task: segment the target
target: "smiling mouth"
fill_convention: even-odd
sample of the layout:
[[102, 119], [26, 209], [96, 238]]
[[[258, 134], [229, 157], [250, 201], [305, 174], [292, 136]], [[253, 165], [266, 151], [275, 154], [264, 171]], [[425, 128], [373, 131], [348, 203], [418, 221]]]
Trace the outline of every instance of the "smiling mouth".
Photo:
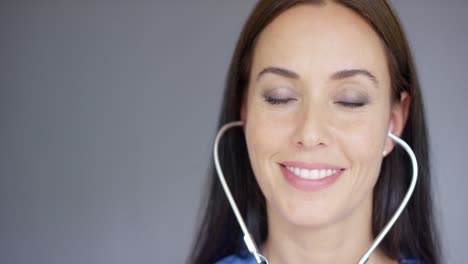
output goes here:
[[282, 165], [283, 166], [289, 171], [295, 175], [301, 178], [306, 179], [314, 179], [314, 180], [323, 178], [328, 177], [337, 173], [343, 170], [344, 169], [311, 169], [307, 169], [290, 166], [286, 166]]

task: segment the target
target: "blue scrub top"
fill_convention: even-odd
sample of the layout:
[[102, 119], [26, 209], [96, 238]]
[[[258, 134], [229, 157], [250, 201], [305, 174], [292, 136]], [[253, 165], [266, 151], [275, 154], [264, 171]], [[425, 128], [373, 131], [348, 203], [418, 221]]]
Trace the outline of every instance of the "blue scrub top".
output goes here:
[[[248, 256], [242, 257], [238, 255], [233, 255], [226, 257], [215, 263], [216, 264], [257, 264], [253, 255], [250, 254], [246, 255]], [[399, 264], [427, 264], [425, 262], [413, 259], [404, 258], [399, 260]]]

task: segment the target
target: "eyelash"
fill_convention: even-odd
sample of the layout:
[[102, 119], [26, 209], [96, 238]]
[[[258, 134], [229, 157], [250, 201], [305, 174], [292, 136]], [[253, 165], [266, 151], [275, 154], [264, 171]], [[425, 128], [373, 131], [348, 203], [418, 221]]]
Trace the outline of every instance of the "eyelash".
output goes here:
[[336, 102], [336, 103], [341, 105], [345, 107], [352, 108], [356, 108], [364, 106], [367, 103], [361, 102]]
[[[286, 104], [291, 101], [296, 100], [293, 98], [279, 98], [269, 97], [265, 97], [265, 101], [271, 104], [272, 105]], [[367, 103], [363, 102], [336, 102], [336, 103], [348, 108], [356, 108], [364, 106]]]
[[265, 101], [273, 105], [284, 104], [285, 104], [296, 99], [292, 98], [282, 98], [266, 97], [268, 96], [264, 97]]

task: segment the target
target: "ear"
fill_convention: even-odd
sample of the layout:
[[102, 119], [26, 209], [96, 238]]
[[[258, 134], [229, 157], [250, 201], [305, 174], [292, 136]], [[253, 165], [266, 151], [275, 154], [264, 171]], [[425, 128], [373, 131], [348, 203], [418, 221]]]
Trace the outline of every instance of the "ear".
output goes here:
[[[400, 100], [392, 104], [391, 109], [389, 126], [388, 131], [400, 138], [403, 131], [408, 117], [411, 100], [410, 96], [407, 91], [403, 91], [400, 95]], [[393, 149], [396, 144], [391, 138], [387, 137], [385, 143], [384, 149], [385, 153], [390, 153]]]

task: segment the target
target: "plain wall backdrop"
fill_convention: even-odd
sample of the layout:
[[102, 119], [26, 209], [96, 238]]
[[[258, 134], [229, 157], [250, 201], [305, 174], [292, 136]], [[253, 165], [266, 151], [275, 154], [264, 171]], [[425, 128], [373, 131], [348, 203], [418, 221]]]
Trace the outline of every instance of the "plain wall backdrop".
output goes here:
[[[74, 1], [68, 0], [16, 1], [2, 0], [0, 7], [0, 264], [155, 263], [184, 263], [193, 239], [197, 214], [205, 187], [223, 86], [230, 58], [241, 27], [256, 1], [252, 0], [158, 1]], [[394, 5], [407, 32], [416, 62], [425, 101], [432, 149], [432, 161], [438, 217], [447, 263], [465, 263], [468, 258], [466, 246], [468, 215], [468, 177], [465, 171], [468, 128], [466, 102], [468, 98], [467, 75], [468, 62], [467, 1], [421, 1], [393, 0]]]

